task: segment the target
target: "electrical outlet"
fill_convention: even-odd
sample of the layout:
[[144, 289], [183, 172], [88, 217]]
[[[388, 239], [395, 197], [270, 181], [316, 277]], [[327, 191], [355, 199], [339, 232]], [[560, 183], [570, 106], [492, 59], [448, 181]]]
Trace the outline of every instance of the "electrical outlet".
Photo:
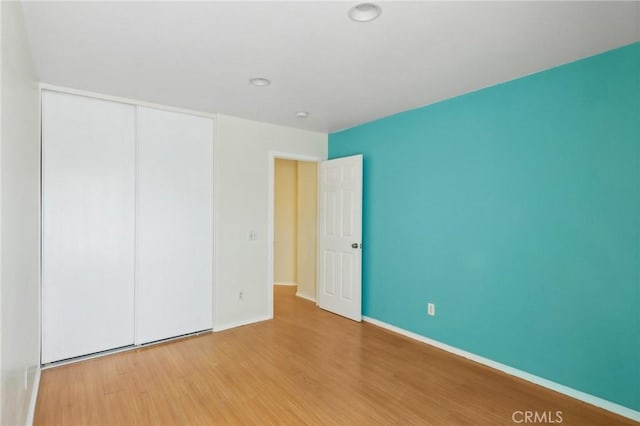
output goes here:
[[243, 301], [244, 295], [243, 291], [240, 291], [238, 295], [239, 301]]
[[252, 230], [250, 230], [249, 233], [249, 239], [250, 241], [254, 241], [257, 240], [257, 235], [256, 231]]
[[431, 303], [428, 303], [427, 310], [427, 314], [430, 316], [435, 316], [435, 304]]

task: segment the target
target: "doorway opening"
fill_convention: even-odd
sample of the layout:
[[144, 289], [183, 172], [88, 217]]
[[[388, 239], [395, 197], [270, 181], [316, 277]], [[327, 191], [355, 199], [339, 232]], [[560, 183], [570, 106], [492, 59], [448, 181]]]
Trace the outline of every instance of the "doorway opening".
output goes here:
[[316, 302], [317, 276], [317, 166], [317, 162], [282, 158], [274, 158], [273, 213], [273, 291], [293, 295]]
[[[314, 300], [316, 305], [321, 308], [359, 322], [362, 318], [362, 204], [363, 156], [360, 154], [328, 160], [291, 154], [283, 154], [271, 152], [269, 156], [269, 170], [268, 271], [268, 299], [269, 318], [274, 318], [274, 283], [292, 284], [296, 286], [278, 286], [279, 289], [289, 289], [290, 300], [294, 300], [294, 294]], [[311, 235], [316, 240], [304, 254], [315, 260], [315, 274], [310, 275], [315, 283], [315, 289], [298, 292], [301, 274], [297, 269], [289, 277], [295, 276], [296, 283], [285, 277], [275, 276], [275, 249], [277, 244], [275, 236], [275, 176], [276, 160], [296, 160], [296, 186], [299, 165], [306, 161], [315, 164], [315, 182], [308, 191], [297, 188], [294, 193], [309, 196], [308, 201], [296, 199], [296, 209], [300, 204], [316, 212], [316, 225], [306, 229]], [[298, 266], [298, 228], [296, 227], [295, 265]]]

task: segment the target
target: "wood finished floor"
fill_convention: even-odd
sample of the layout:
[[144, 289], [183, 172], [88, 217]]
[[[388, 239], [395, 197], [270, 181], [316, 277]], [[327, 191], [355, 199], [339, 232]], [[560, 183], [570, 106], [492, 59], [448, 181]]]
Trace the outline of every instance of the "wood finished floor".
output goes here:
[[186, 425], [237, 424], [260, 425], [270, 424], [295, 425], [513, 425], [511, 415], [515, 410], [562, 411], [563, 425], [628, 425], [638, 424], [589, 405], [366, 323], [359, 324], [316, 308], [314, 304], [294, 296], [295, 288], [285, 287], [276, 289], [275, 320], [112, 355], [42, 371], [34, 425]]

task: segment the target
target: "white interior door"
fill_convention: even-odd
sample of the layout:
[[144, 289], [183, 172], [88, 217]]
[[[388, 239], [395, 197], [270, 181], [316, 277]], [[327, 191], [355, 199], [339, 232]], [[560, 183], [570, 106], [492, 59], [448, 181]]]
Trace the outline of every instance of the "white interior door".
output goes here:
[[136, 223], [137, 243], [136, 343], [140, 344], [212, 328], [213, 196], [213, 119], [138, 107], [138, 157], [137, 218]]
[[73, 95], [44, 91], [42, 97], [42, 121], [43, 189], [42, 212], [43, 227], [42, 290], [42, 364], [133, 344], [134, 340], [134, 272], [135, 110], [133, 106]]
[[361, 309], [362, 289], [361, 280], [362, 254], [361, 249], [362, 227], [362, 155], [347, 157], [320, 162], [319, 185], [319, 276], [318, 301], [321, 308], [357, 321], [361, 321]]

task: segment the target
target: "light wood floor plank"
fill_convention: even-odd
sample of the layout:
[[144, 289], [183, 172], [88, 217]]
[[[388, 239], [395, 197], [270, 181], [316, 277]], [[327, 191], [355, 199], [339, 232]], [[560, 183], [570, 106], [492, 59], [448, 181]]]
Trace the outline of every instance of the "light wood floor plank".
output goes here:
[[637, 423], [565, 396], [366, 323], [359, 324], [316, 308], [312, 302], [294, 296], [295, 287], [276, 287], [275, 320], [106, 356], [42, 371], [34, 425], [209, 425], [213, 424], [254, 425], [390, 425], [513, 425], [511, 414], [517, 410], [562, 411], [563, 425], [629, 425]]

